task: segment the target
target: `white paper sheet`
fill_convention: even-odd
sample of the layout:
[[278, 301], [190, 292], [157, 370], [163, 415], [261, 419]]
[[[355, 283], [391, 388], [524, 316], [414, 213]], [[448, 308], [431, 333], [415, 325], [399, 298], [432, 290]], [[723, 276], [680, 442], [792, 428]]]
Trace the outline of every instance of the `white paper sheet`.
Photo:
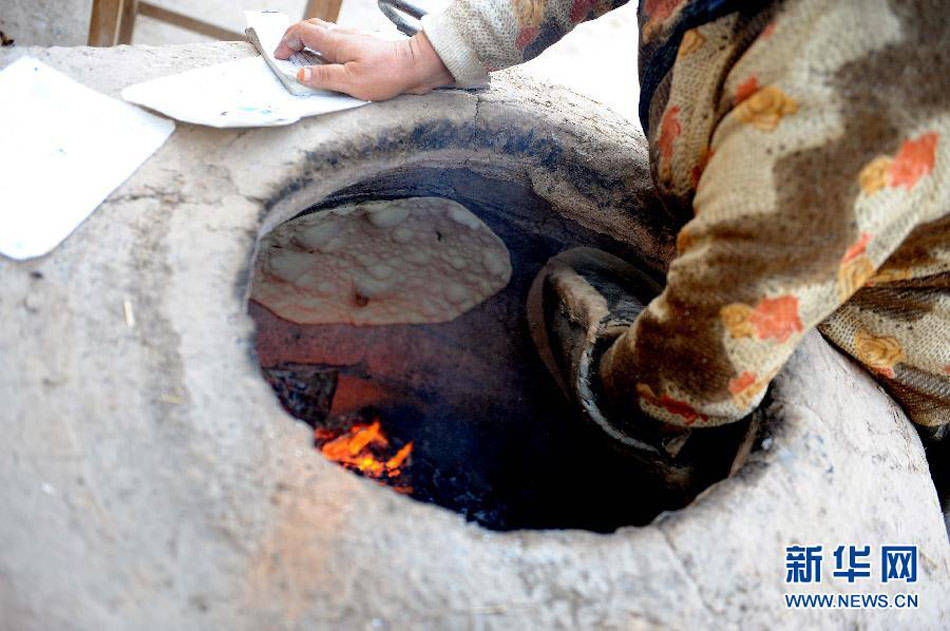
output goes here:
[[20, 260], [44, 255], [58, 245], [80, 224], [163, 143], [174, 130], [173, 122], [148, 113], [86, 87], [33, 58], [22, 57], [0, 71], [0, 214], [0, 253]]
[[[180, 121], [216, 127], [253, 127], [287, 125], [306, 117], [358, 107], [368, 102], [334, 92], [320, 91], [305, 95], [294, 95], [288, 92], [266, 63], [263, 57], [258, 56], [201, 68], [134, 85], [123, 90], [122, 95], [126, 100], [163, 113]], [[267, 46], [275, 46], [273, 34], [280, 29], [277, 41], [283, 33], [280, 24], [290, 24], [285, 14], [265, 13], [263, 37], [268, 39]]]
[[323, 63], [322, 57], [318, 53], [305, 48], [285, 60], [274, 58], [274, 52], [291, 23], [289, 17], [284, 13], [273, 11], [244, 11], [247, 25], [246, 32], [248, 39], [255, 47], [288, 91], [295, 95], [302, 95], [325, 92], [307, 86], [298, 82], [296, 77], [298, 69]]
[[181, 121], [215, 127], [253, 127], [287, 125], [305, 117], [358, 107], [367, 103], [345, 95], [328, 92], [306, 96], [294, 96], [287, 91], [268, 67], [262, 57], [258, 56], [201, 68], [131, 86], [122, 91], [122, 95], [127, 101], [148, 107]]

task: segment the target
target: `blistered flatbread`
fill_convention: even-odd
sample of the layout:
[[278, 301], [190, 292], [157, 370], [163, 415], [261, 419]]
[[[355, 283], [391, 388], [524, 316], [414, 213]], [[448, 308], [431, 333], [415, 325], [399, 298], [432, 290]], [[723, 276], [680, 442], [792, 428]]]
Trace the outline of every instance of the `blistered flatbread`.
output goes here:
[[264, 238], [256, 264], [251, 298], [285, 319], [304, 324], [346, 323], [368, 325], [446, 322], [458, 317], [505, 287], [512, 273], [509, 253], [503, 242], [474, 214], [452, 199], [419, 197], [347, 205], [301, 216], [282, 224]]

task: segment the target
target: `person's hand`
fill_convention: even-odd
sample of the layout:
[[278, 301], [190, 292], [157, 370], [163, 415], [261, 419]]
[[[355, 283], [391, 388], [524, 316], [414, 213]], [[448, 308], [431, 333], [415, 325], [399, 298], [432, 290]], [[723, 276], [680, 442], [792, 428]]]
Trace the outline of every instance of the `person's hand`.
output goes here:
[[424, 94], [435, 88], [454, 84], [454, 79], [422, 31], [409, 39], [394, 41], [385, 40], [363, 32], [337, 26], [318, 19], [312, 19], [297, 23], [288, 29], [274, 54], [277, 59], [285, 59], [306, 47], [318, 52], [331, 63], [303, 68], [298, 72], [297, 80], [310, 87], [342, 92], [364, 100], [385, 100], [403, 93]]

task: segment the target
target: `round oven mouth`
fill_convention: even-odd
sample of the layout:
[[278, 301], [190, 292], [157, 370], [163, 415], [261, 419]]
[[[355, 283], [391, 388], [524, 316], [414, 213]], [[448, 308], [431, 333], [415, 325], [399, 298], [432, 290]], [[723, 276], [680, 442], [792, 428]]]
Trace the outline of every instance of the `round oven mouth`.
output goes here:
[[[624, 526], [647, 524], [662, 511], [682, 507], [683, 499], [667, 491], [632, 455], [619, 449], [604, 432], [580, 420], [536, 353], [528, 328], [525, 307], [530, 284], [550, 257], [575, 246], [597, 247], [636, 262], [633, 247], [567, 219], [532, 190], [530, 183], [460, 167], [419, 167], [389, 171], [340, 190], [301, 212], [262, 237], [252, 278], [250, 312], [257, 326], [257, 353], [263, 371], [286, 411], [313, 427], [315, 447], [330, 459], [405, 496], [443, 506], [491, 530], [577, 528], [607, 533]], [[419, 278], [413, 259], [435, 266]], [[428, 300], [428, 312], [416, 306]]]

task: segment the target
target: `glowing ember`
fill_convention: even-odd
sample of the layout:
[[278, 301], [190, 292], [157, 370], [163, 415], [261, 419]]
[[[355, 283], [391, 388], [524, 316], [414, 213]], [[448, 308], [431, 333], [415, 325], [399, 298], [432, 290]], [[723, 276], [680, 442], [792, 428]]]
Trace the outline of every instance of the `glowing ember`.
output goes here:
[[[346, 433], [339, 434], [327, 428], [319, 427], [314, 431], [318, 449], [329, 459], [336, 462], [349, 469], [358, 471], [365, 475], [384, 482], [395, 482], [402, 474], [402, 467], [412, 451], [413, 443], [409, 442], [391, 456], [387, 455], [391, 450], [389, 441], [380, 428], [380, 423], [377, 418], [372, 424], [354, 424]], [[410, 487], [399, 485], [394, 487], [397, 491], [407, 493], [412, 491]]]

